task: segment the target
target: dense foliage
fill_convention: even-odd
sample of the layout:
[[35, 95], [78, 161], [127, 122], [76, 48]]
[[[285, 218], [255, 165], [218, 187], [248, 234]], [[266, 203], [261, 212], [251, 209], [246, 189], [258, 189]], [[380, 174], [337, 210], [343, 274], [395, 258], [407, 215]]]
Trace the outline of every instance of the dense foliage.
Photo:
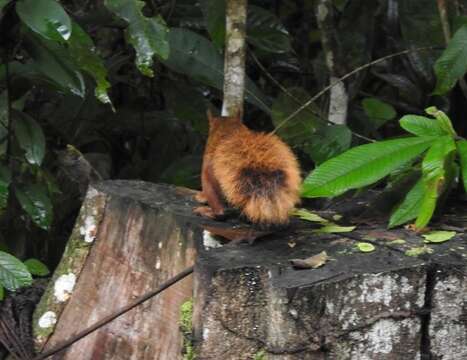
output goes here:
[[[0, 284], [11, 290], [31, 282], [31, 273], [44, 276], [46, 269], [35, 260], [23, 263], [9, 253], [21, 258], [40, 258], [53, 267], [58, 260], [80, 204], [90, 174], [85, 165], [91, 165], [100, 178], [135, 178], [198, 187], [202, 151], [207, 129], [205, 111], [208, 106], [219, 107], [222, 99], [223, 65], [222, 51], [225, 37], [225, 3], [220, 0], [147, 0], [115, 0], [95, 1], [73, 0], [0, 0], [0, 243], [4, 252], [0, 252]], [[317, 1], [285, 0], [252, 0], [249, 5], [247, 35], [248, 47], [245, 122], [254, 129], [270, 131], [329, 83], [330, 70], [325, 58], [331, 51], [334, 55], [333, 76], [338, 77], [377, 58], [406, 49], [430, 46], [436, 50], [415, 51], [366, 67], [345, 81], [348, 103], [347, 124], [328, 124], [329, 97], [323, 96], [285, 123], [277, 132], [296, 150], [306, 172], [316, 164], [323, 164], [322, 174], [327, 160], [348, 150], [351, 146], [402, 134], [396, 119], [407, 113], [423, 115], [426, 107], [434, 105], [450, 115], [458, 135], [464, 135], [465, 126], [462, 120], [467, 94], [457, 82], [466, 72], [467, 27], [464, 8], [455, 2], [448, 10], [448, 26], [454, 35], [446, 52], [440, 12], [434, 0], [334, 0], [330, 9], [332, 25], [324, 32], [317, 22]], [[385, 151], [394, 151], [395, 143], [400, 150], [398, 163], [377, 159], [374, 174], [371, 178], [344, 184], [333, 192], [321, 190], [320, 195], [334, 196], [352, 188], [366, 186], [392, 172], [389, 183], [400, 180], [400, 174], [414, 173], [434, 183], [421, 191], [416, 178], [410, 191], [391, 217], [391, 225], [397, 225], [421, 215], [407, 210], [407, 204], [420, 203], [423, 194], [440, 186], [440, 170], [453, 178], [442, 191], [455, 186], [454, 164], [465, 164], [465, 144], [461, 141], [453, 151], [454, 133], [444, 131], [436, 141], [426, 139], [426, 134], [416, 132], [428, 119], [401, 118], [401, 126], [416, 137], [369, 144]], [[401, 166], [412, 162], [428, 148], [427, 154], [419, 166], [407, 169]], [[363, 160], [358, 148], [346, 154]], [[429, 158], [438, 165], [432, 178]], [[460, 161], [454, 156], [455, 150], [461, 155]]]

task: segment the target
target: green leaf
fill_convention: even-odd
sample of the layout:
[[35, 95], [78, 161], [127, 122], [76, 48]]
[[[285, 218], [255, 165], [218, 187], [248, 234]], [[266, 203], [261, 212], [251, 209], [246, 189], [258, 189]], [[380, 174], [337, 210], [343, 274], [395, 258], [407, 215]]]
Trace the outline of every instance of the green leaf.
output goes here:
[[437, 109], [437, 108], [433, 106], [425, 109], [426, 113], [435, 117], [439, 125], [446, 133], [450, 135], [455, 136], [457, 135], [448, 116], [442, 111]]
[[25, 35], [25, 48], [34, 61], [29, 65], [32, 69], [43, 75], [47, 78], [49, 83], [54, 84], [59, 90], [70, 92], [80, 97], [84, 97], [85, 91], [85, 85], [82, 76], [69, 57], [69, 53], [61, 44], [46, 40], [33, 35], [31, 32]]
[[431, 248], [425, 245], [425, 246], [418, 247], [414, 247], [406, 251], [404, 255], [414, 257], [425, 254], [429, 254], [433, 253], [434, 250]]
[[0, 165], [0, 210], [4, 209], [6, 207], [8, 198], [9, 190], [9, 186], [11, 182], [11, 174], [10, 169], [3, 165]]
[[463, 182], [464, 186], [464, 189], [467, 193], [467, 140], [460, 140], [456, 142], [457, 147], [457, 151], [459, 155], [461, 168]]
[[431, 137], [411, 137], [384, 141], [358, 146], [334, 158], [327, 161], [314, 170], [304, 181], [302, 188], [302, 196], [307, 197], [318, 197], [337, 196], [351, 189], [359, 188], [373, 183], [381, 179], [394, 170], [413, 159], [424, 151], [432, 144], [435, 139]]
[[431, 232], [421, 235], [425, 238], [424, 242], [427, 243], [439, 243], [447, 241], [454, 237], [457, 233], [454, 231], [431, 231]]
[[445, 161], [448, 155], [456, 149], [454, 141], [450, 136], [443, 136], [434, 141], [425, 156], [422, 162], [422, 171], [424, 180], [427, 181], [439, 176], [442, 172], [444, 176], [444, 167]]
[[404, 115], [399, 121], [401, 127], [405, 130], [415, 135], [420, 136], [443, 136], [448, 134], [440, 125], [436, 120], [422, 116], [414, 115]]
[[458, 29], [450, 41], [447, 47], [443, 52], [440, 58], [435, 63], [434, 68], [437, 79], [437, 83], [434, 92], [435, 95], [443, 95], [453, 88], [457, 81], [464, 76], [467, 71], [467, 25], [464, 25]]
[[225, 31], [226, 27], [225, 23], [226, 13], [226, 5], [225, 0], [201, 0], [200, 3], [205, 22], [205, 24], [211, 39], [216, 47], [221, 50], [224, 46], [225, 38]]
[[251, 5], [248, 7], [247, 24], [247, 42], [265, 51], [276, 53], [282, 53], [289, 52], [291, 49], [290, 38], [287, 30], [276, 16], [272, 13], [258, 6]]
[[67, 40], [70, 38], [72, 30], [70, 18], [60, 4], [54, 0], [21, 0], [16, 3], [16, 11], [21, 21], [33, 31], [47, 39], [56, 41]]
[[363, 109], [373, 125], [374, 131], [386, 123], [386, 122], [395, 118], [397, 114], [393, 106], [380, 100], [376, 98], [365, 98], [362, 102]]
[[97, 53], [93, 41], [85, 31], [75, 22], [72, 23], [73, 31], [68, 43], [69, 47], [68, 46], [69, 52], [74, 62], [79, 68], [93, 77], [96, 83], [95, 96], [103, 103], [112, 105], [112, 104], [107, 91], [111, 86], [107, 79], [107, 71], [102, 60]]
[[15, 118], [14, 125], [14, 129], [15, 135], [20, 147], [25, 151], [25, 158], [30, 164], [41, 165], [45, 154], [45, 138], [42, 129], [38, 123], [26, 113], [15, 111], [14, 114]]
[[[222, 90], [224, 74], [223, 65], [223, 59], [213, 44], [201, 35], [186, 29], [172, 28], [169, 33], [170, 54], [167, 60], [162, 61], [166, 66], [172, 70], [186, 75], [206, 85]], [[257, 106], [267, 113], [270, 112], [267, 99], [250, 79], [246, 78], [245, 97], [247, 101]]]
[[[308, 142], [311, 142], [310, 136], [315, 132], [319, 125], [318, 120], [314, 113], [308, 110], [302, 111], [295, 117], [286, 123], [278, 131], [278, 135], [289, 144], [293, 146], [302, 146]], [[283, 92], [282, 92], [272, 105], [272, 118], [274, 126], [278, 126], [286, 118], [297, 109], [297, 102], [304, 103], [311, 97], [304, 88], [297, 87], [287, 89], [289, 93], [294, 97], [292, 98]]]
[[143, 15], [142, 9], [145, 5], [145, 1], [133, 0], [105, 0], [105, 6], [119, 17], [128, 23], [128, 27], [126, 33], [136, 52], [136, 64], [141, 73], [146, 76], [153, 77], [154, 75], [152, 68], [154, 54], [164, 60], [168, 58], [170, 50], [167, 35], [169, 30], [163, 18], [159, 16], [148, 18]]
[[3, 286], [1, 284], [0, 287], [0, 300], [3, 300], [5, 296], [5, 290]]
[[369, 252], [373, 252], [375, 250], [375, 246], [373, 244], [365, 242], [358, 242], [356, 245], [358, 249], [362, 252], [366, 252], [365, 253]]
[[436, 203], [438, 198], [444, 177], [444, 170], [435, 177], [423, 182], [424, 186], [424, 196], [421, 203], [419, 213], [416, 220], [415, 225], [415, 229], [422, 229], [428, 224], [432, 217], [434, 213], [436, 207]]
[[350, 148], [352, 139], [352, 133], [346, 125], [330, 125], [319, 128], [316, 132], [310, 136], [310, 143], [303, 150], [309, 155], [316, 165], [319, 165], [325, 161], [342, 153]]
[[292, 215], [300, 218], [300, 219], [312, 222], [325, 223], [329, 223], [329, 220], [323, 218], [317, 214], [310, 211], [306, 209], [295, 209], [292, 214]]
[[52, 204], [47, 192], [47, 188], [41, 184], [28, 184], [15, 187], [15, 194], [23, 210], [30, 216], [34, 223], [44, 230], [48, 230], [52, 222], [53, 210]]
[[46, 276], [50, 274], [50, 272], [46, 265], [37, 259], [32, 258], [27, 260], [24, 263], [28, 269], [31, 274], [37, 276]]
[[424, 195], [424, 184], [421, 178], [412, 188], [407, 194], [402, 202], [396, 207], [392, 213], [389, 221], [388, 228], [392, 228], [399, 225], [404, 224], [418, 216]]
[[313, 231], [313, 232], [318, 233], [342, 233], [349, 232], [353, 231], [356, 227], [357, 226], [342, 226], [329, 222], [322, 227]]
[[0, 250], [0, 284], [6, 288], [7, 290], [14, 291], [22, 287], [32, 285], [32, 277], [27, 268], [20, 260], [13, 256]]

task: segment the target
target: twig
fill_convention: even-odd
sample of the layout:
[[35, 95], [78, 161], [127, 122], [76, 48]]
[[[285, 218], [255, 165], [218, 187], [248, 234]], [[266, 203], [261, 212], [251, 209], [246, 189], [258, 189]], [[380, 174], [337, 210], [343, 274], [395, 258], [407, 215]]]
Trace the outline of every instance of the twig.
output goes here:
[[155, 290], [147, 293], [136, 300], [104, 318], [93, 325], [73, 336], [69, 339], [64, 341], [55, 347], [33, 358], [33, 360], [41, 360], [51, 356], [67, 348], [76, 342], [93, 332], [109, 323], [115, 319], [162, 292], [166, 289], [189, 275], [193, 272], [193, 266], [187, 268], [162, 284]]
[[[286, 123], [314, 102], [320, 97], [328, 91], [337, 84], [345, 80], [351, 76], [365, 69], [374, 65], [392, 58], [414, 52], [432, 50], [436, 47], [429, 47], [424, 47], [412, 49], [408, 49], [395, 53], [382, 57], [371, 62], [363, 65], [353, 70], [335, 81], [329, 85], [319, 92], [304, 104], [296, 110], [281, 122], [272, 132], [273, 134]], [[360, 135], [361, 138], [369, 142], [374, 142], [374, 140]]]

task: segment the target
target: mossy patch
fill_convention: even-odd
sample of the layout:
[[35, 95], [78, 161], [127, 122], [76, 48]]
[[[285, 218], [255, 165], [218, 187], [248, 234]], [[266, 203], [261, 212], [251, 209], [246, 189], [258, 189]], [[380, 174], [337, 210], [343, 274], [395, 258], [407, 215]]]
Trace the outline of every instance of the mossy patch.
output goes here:
[[196, 355], [194, 351], [192, 336], [192, 326], [193, 306], [193, 302], [191, 298], [182, 304], [180, 308], [180, 317], [179, 324], [183, 337], [183, 360], [192, 360], [196, 359]]

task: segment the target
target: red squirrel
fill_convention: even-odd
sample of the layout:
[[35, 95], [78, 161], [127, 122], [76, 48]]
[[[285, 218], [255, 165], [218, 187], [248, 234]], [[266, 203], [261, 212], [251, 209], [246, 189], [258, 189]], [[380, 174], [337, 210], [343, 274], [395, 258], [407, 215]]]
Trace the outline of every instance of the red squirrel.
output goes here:
[[289, 213], [299, 201], [299, 189], [301, 181], [299, 165], [297, 160], [290, 148], [280, 139], [272, 134], [255, 132], [247, 128], [242, 122], [239, 114], [231, 117], [216, 117], [208, 110], [207, 114], [209, 122], [209, 134], [203, 157], [201, 180], [202, 184], [202, 190], [195, 198], [200, 202], [207, 202], [209, 206], [197, 207], [195, 212], [204, 216], [214, 218], [224, 215], [225, 207], [229, 205], [239, 210], [252, 223], [264, 226], [281, 225], [287, 224], [289, 219]]

